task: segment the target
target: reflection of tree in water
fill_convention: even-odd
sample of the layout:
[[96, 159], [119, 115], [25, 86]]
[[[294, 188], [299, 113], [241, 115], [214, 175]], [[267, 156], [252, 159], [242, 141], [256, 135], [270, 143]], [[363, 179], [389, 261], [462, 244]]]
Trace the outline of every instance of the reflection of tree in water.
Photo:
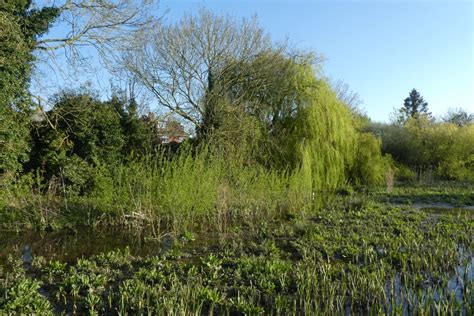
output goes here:
[[46, 261], [53, 260], [57, 260], [70, 263], [82, 257], [86, 258], [106, 252], [117, 250], [125, 250], [127, 247], [132, 255], [157, 254], [163, 249], [170, 246], [159, 241], [148, 240], [145, 244], [144, 239], [144, 235], [137, 235], [130, 232], [117, 229], [101, 230], [95, 230], [87, 228], [82, 228], [73, 233], [69, 230], [62, 230], [44, 234], [40, 236], [34, 231], [24, 232], [21, 234], [13, 234], [7, 231], [0, 232], [0, 267], [7, 262], [9, 255], [16, 259], [20, 259], [26, 269], [30, 269], [35, 258], [43, 257]]

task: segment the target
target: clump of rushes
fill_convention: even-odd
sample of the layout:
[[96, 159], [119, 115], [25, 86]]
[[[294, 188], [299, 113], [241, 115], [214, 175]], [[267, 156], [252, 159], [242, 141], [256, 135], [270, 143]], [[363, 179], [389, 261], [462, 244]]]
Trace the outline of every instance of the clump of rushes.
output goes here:
[[157, 256], [143, 257], [131, 257], [129, 250], [106, 253], [66, 265], [56, 261], [37, 260], [31, 271], [27, 273], [16, 261], [10, 261], [0, 275], [0, 313], [42, 313], [54, 312], [104, 314], [293, 314], [342, 313], [349, 310], [355, 313], [401, 313], [408, 311], [425, 315], [430, 313], [445, 314], [472, 313], [474, 299], [472, 270], [474, 224], [471, 217], [442, 215], [432, 216], [426, 213], [387, 208], [374, 202], [349, 199], [337, 205], [336, 201], [331, 212], [320, 212], [264, 222], [252, 226], [246, 225], [228, 232], [226, 240], [213, 242], [213, 247], [196, 255], [197, 249], [202, 250], [203, 241], [198, 233], [194, 240], [178, 241], [169, 249]]

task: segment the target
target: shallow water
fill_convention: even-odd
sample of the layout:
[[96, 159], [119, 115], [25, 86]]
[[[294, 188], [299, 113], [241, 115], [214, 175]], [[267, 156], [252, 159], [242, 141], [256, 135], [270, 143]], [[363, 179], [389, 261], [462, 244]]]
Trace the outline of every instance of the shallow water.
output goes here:
[[[156, 255], [169, 248], [173, 240], [165, 237], [160, 240], [146, 240], [143, 235], [137, 235], [135, 231], [130, 231], [122, 229], [101, 229], [81, 228], [74, 231], [61, 231], [46, 233], [41, 233], [34, 231], [23, 233], [16, 233], [9, 231], [0, 231], [0, 266], [11, 255], [22, 260], [25, 264], [29, 264], [37, 256], [41, 256], [48, 260], [52, 259], [64, 262], [72, 263], [79, 258], [87, 258], [94, 255], [128, 247], [131, 254], [137, 256]], [[447, 274], [448, 281], [446, 287], [422, 292], [421, 296], [410, 288], [404, 288], [398, 272], [386, 285], [385, 290], [388, 300], [388, 312], [392, 313], [392, 304], [403, 306], [402, 315], [410, 315], [411, 308], [431, 295], [435, 301], [440, 301], [446, 293], [452, 293], [461, 305], [465, 306], [470, 297], [464, 298], [466, 282], [474, 281], [474, 257], [471, 250], [460, 248], [459, 253], [460, 262], [464, 262], [453, 273]], [[469, 210], [457, 209], [428, 208], [420, 210], [432, 213], [447, 213], [456, 214], [460, 212], [473, 212]], [[194, 246], [205, 247], [212, 243], [213, 238], [204, 238], [206, 239], [193, 242]], [[349, 303], [346, 309], [346, 315], [353, 314]], [[467, 315], [465, 307], [462, 315]], [[42, 295], [49, 296], [46, 292]], [[464, 258], [469, 261], [460, 260]]]
[[448, 208], [444, 207], [437, 207], [430, 206], [426, 207], [420, 207], [419, 210], [433, 214], [441, 215], [445, 214], [456, 215], [466, 215], [472, 217], [474, 217], [474, 208], [470, 207], [465, 207], [461, 208], [451, 207]]
[[[396, 314], [407, 315], [414, 315], [413, 311], [416, 310], [416, 306], [423, 305], [424, 301], [432, 299], [436, 302], [440, 302], [447, 297], [453, 295], [460, 306], [462, 306], [462, 311], [459, 315], [468, 316], [468, 310], [467, 306], [472, 305], [471, 296], [466, 295], [467, 283], [474, 281], [474, 256], [470, 253], [466, 253], [465, 249], [459, 247], [459, 264], [452, 273], [446, 274], [447, 282], [443, 287], [429, 288], [435, 284], [429, 283], [426, 284], [427, 287], [421, 291], [416, 291], [410, 287], [405, 287], [401, 279], [401, 275], [398, 271], [393, 278], [385, 284], [384, 290], [387, 298], [387, 311], [389, 315]], [[403, 306], [402, 310], [397, 312], [392, 309], [397, 306]], [[431, 314], [437, 314], [432, 310]]]
[[9, 255], [20, 258], [24, 261], [30, 261], [36, 256], [42, 256], [48, 260], [52, 259], [70, 263], [79, 258], [86, 258], [98, 254], [128, 247], [132, 255], [153, 255], [159, 253], [163, 248], [162, 242], [154, 241], [145, 241], [144, 237], [128, 230], [115, 229], [102, 229], [80, 228], [74, 231], [61, 231], [46, 233], [41, 233], [36, 231], [32, 231], [17, 233], [9, 231], [0, 231], [0, 264], [4, 263]]

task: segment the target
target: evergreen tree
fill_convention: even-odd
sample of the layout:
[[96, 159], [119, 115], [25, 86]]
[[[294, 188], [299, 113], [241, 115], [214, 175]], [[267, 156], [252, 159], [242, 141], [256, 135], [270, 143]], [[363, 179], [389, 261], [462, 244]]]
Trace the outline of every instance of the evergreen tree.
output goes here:
[[399, 110], [399, 114], [398, 121], [401, 123], [405, 123], [408, 119], [412, 118], [416, 119], [422, 117], [422, 116], [426, 117], [431, 118], [431, 112], [428, 111], [428, 104], [421, 95], [416, 89], [412, 89], [408, 97], [404, 101], [403, 107]]
[[30, 102], [27, 91], [30, 74], [31, 64], [34, 60], [32, 53], [39, 37], [47, 31], [51, 23], [59, 14], [59, 10], [52, 7], [46, 7], [40, 10], [30, 9], [31, 0], [15, 0], [11, 1], [0, 1], [0, 180], [3, 186], [13, 179], [21, 167], [21, 163], [27, 160], [29, 147], [28, 136], [28, 127], [30, 119]]
[[153, 122], [147, 121], [144, 117], [139, 115], [138, 104], [135, 98], [126, 99], [115, 94], [108, 103], [112, 105], [120, 117], [120, 123], [123, 131], [125, 143], [122, 148], [122, 152], [124, 157], [147, 153], [153, 151], [153, 140], [157, 137], [153, 127]]
[[41, 120], [33, 124], [31, 134], [33, 142], [32, 152], [28, 166], [31, 170], [40, 170], [45, 180], [49, 181], [54, 178], [60, 178], [66, 186], [66, 192], [77, 194], [82, 193], [91, 188], [95, 171], [102, 166], [112, 166], [122, 158], [122, 152], [125, 142], [125, 137], [121, 124], [121, 118], [113, 102], [102, 102], [94, 95], [86, 91], [77, 92], [63, 92], [57, 95], [52, 109], [46, 113], [48, 120]]

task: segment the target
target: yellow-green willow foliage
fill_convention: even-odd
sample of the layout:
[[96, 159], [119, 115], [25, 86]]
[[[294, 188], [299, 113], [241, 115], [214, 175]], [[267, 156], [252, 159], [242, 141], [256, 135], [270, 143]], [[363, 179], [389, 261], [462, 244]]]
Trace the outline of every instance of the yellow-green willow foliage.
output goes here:
[[440, 179], [463, 180], [474, 180], [474, 124], [469, 124], [462, 126], [455, 124], [443, 122], [436, 122], [422, 117], [417, 119], [410, 119], [403, 125], [396, 124], [373, 126], [371, 130], [381, 136], [383, 152], [390, 155], [397, 164], [397, 178], [404, 180], [414, 180], [417, 176], [423, 178], [423, 172], [434, 172], [434, 176]]
[[375, 185], [384, 184], [386, 177], [394, 171], [393, 163], [389, 155], [383, 156], [381, 152], [381, 141], [372, 134], [370, 133], [358, 132], [356, 135], [356, 146], [355, 159], [352, 167], [350, 171], [350, 181], [357, 185]]
[[212, 96], [217, 102], [209, 104], [214, 111], [214, 127], [211, 145], [224, 155], [228, 161], [237, 160], [248, 166], [261, 165], [273, 171], [279, 171], [283, 174], [298, 178], [291, 189], [306, 195], [322, 191], [330, 191], [349, 182], [356, 184], [375, 184], [384, 178], [380, 148], [380, 144], [373, 136], [360, 134], [357, 128], [358, 123], [349, 108], [339, 100], [325, 80], [318, 78], [309, 56], [293, 60], [278, 54], [267, 54], [258, 57], [254, 62], [233, 64], [220, 78], [224, 82], [217, 85]]
[[346, 105], [339, 101], [326, 81], [317, 79], [313, 68], [309, 66], [299, 65], [299, 75], [295, 78], [299, 107], [293, 126], [285, 139], [290, 159], [291, 165], [296, 166], [300, 177], [305, 179], [302, 183], [310, 184], [312, 192], [330, 191], [344, 184], [367, 185], [373, 185], [382, 184], [391, 168], [391, 158], [382, 156], [380, 140], [371, 134], [361, 132], [359, 128], [361, 124]]
[[355, 137], [356, 133], [351, 114], [347, 108], [339, 102], [334, 94], [325, 82], [319, 82], [314, 90], [309, 92], [307, 97], [309, 98], [307, 107], [301, 111], [300, 116], [296, 122], [297, 132], [301, 135], [300, 150], [302, 165], [309, 165], [312, 178], [312, 187], [313, 191], [317, 191], [334, 189], [347, 181], [347, 170], [352, 166], [355, 155]]
[[287, 157], [293, 166], [300, 168], [298, 172], [304, 173], [305, 183], [311, 184], [311, 192], [332, 190], [348, 181], [348, 172], [353, 165], [356, 151], [356, 131], [354, 121], [349, 109], [337, 99], [334, 93], [325, 81], [317, 79], [312, 68], [307, 66], [300, 68], [300, 74], [297, 81], [298, 99], [299, 104], [292, 128], [284, 140], [288, 153]]
[[449, 123], [435, 123], [428, 121], [416, 120], [412, 120], [404, 126], [409, 137], [412, 156], [412, 165], [425, 166], [429, 166], [434, 168], [437, 176], [444, 179], [469, 180], [474, 180], [474, 124], [469, 124], [461, 127], [455, 124]]

